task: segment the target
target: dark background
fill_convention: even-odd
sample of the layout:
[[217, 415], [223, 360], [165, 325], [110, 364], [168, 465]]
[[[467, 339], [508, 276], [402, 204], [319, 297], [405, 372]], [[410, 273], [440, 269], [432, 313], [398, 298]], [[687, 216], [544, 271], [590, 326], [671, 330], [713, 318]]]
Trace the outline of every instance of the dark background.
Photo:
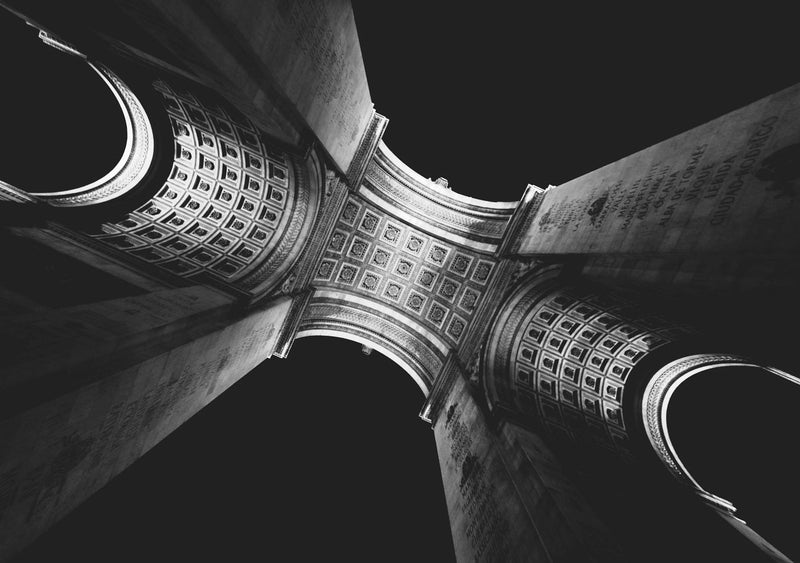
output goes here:
[[[527, 184], [556, 185], [800, 81], [794, 18], [773, 12], [698, 13], [697, 9], [656, 3], [638, 11], [587, 10], [569, 5], [560, 12], [530, 7], [512, 10], [510, 3], [472, 3], [355, 2], [354, 11], [375, 110], [391, 119], [384, 140], [397, 157], [426, 177], [446, 176], [453, 190], [487, 200], [516, 201]], [[407, 375], [378, 353], [364, 357], [355, 343], [310, 337], [296, 342], [289, 360], [270, 360], [234, 386], [55, 527], [21, 557], [22, 561], [262, 560], [447, 561], [454, 558], [432, 432], [417, 416], [424, 396]], [[5, 83], [41, 92], [40, 80], [48, 83], [50, 96], [39, 96], [35, 104], [54, 104], [55, 114], [92, 115], [93, 102], [88, 98], [59, 96], [64, 77], [51, 74], [36, 77], [36, 65], [21, 64], [25, 56], [10, 31], [0, 36], [5, 73], [23, 72]], [[64, 147], [88, 139], [77, 125], [54, 126], [35, 111], [26, 116], [42, 133], [35, 141], [44, 162]], [[9, 97], [7, 85], [1, 95], [4, 114], [23, 105], [26, 96]], [[0, 26], [12, 25], [0, 12]], [[4, 115], [5, 126], [20, 123]], [[18, 138], [4, 135], [9, 147]]]

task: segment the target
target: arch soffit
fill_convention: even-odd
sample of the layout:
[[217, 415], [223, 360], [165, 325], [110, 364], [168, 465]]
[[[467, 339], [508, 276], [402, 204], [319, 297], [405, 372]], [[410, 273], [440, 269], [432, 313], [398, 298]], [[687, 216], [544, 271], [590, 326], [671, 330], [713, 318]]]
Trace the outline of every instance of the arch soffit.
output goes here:
[[325, 336], [339, 338], [352, 341], [367, 346], [376, 350], [392, 360], [411, 377], [420, 389], [426, 399], [429, 394], [429, 386], [415, 367], [410, 364], [405, 358], [390, 347], [373, 339], [350, 331], [343, 327], [342, 328], [330, 326], [325, 328], [302, 328], [297, 334], [297, 338], [316, 336]]
[[562, 271], [557, 267], [538, 267], [522, 278], [511, 291], [497, 311], [490, 324], [490, 328], [480, 364], [479, 376], [490, 410], [499, 400], [496, 377], [502, 378], [510, 368], [513, 349], [519, 327], [524, 326], [523, 319], [529, 315], [531, 311], [555, 286], [555, 281]]
[[400, 313], [377, 300], [338, 290], [318, 289], [312, 297], [298, 330], [298, 335], [325, 334], [354, 340], [380, 351], [392, 359], [408, 373], [427, 396], [450, 351], [450, 346], [439, 336], [409, 316]]
[[256, 295], [270, 291], [286, 276], [299, 257], [316, 220], [323, 192], [324, 166], [313, 150], [307, 159], [266, 145], [259, 130], [248, 120], [212, 101], [208, 102], [171, 80], [160, 78], [153, 82], [154, 90], [164, 105], [172, 132], [166, 142], [175, 148], [170, 172], [151, 199], [119, 220], [104, 223], [99, 230], [87, 234], [97, 241], [181, 277], [205, 277], [246, 290]]
[[392, 153], [382, 140], [368, 166], [363, 181], [357, 193], [366, 200], [384, 209], [399, 219], [444, 240], [484, 253], [494, 253], [502, 241], [506, 228], [518, 202], [489, 202], [455, 193], [416, 173]]

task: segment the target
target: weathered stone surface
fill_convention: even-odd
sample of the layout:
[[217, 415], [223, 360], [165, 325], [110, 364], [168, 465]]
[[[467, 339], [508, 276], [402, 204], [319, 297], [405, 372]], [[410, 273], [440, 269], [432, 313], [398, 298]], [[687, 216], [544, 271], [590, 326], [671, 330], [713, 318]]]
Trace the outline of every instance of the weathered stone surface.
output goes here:
[[0, 560], [17, 551], [74, 508], [271, 354], [277, 340], [283, 320], [292, 303], [291, 298], [283, 298], [228, 326], [124, 369], [108, 374], [101, 379], [0, 422]]
[[[313, 132], [341, 170], [346, 171], [370, 122], [372, 106], [352, 10], [348, 2], [283, 1], [271, 0], [256, 3], [237, 0], [214, 4], [211, 15], [202, 7], [190, 2], [150, 2], [151, 7], [188, 37], [211, 65], [211, 69], [248, 99], [255, 110], [292, 117], [294, 112]], [[214, 26], [207, 25], [210, 16], [217, 20]]]
[[461, 377], [455, 380], [443, 409], [433, 424], [457, 561], [619, 561], [621, 555], [607, 531], [577, 490], [559, 470], [559, 463], [540, 439], [519, 426], [505, 424], [501, 433], [493, 432]]
[[523, 254], [600, 253], [695, 253], [780, 250], [794, 247], [798, 233], [798, 199], [795, 192], [800, 184], [800, 85], [791, 87], [703, 125], [559, 186], [550, 188], [526, 233], [521, 235], [519, 251]]

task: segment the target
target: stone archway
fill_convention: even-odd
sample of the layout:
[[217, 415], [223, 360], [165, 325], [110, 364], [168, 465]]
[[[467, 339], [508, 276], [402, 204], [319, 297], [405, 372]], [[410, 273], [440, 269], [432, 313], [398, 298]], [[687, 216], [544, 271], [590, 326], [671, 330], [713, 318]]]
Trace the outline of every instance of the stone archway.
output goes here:
[[798, 467], [793, 446], [798, 419], [794, 408], [800, 395], [800, 380], [785, 372], [739, 356], [699, 355], [680, 359], [665, 367], [647, 386], [642, 413], [647, 416], [645, 429], [656, 453], [672, 475], [692, 489], [708, 503], [719, 510], [733, 514], [750, 528], [794, 557], [799, 553], [793, 527], [785, 518], [796, 504], [800, 491], [795, 481]]
[[[58, 207], [80, 207], [102, 203], [121, 197], [136, 187], [149, 171], [154, 159], [154, 131], [144, 106], [140, 100], [117, 74], [101, 63], [92, 61], [71, 46], [43, 31], [38, 32], [40, 41], [33, 36], [35, 29], [19, 29], [21, 49], [34, 55], [34, 67], [17, 80], [8, 76], [22, 92], [27, 92], [26, 85], [32, 72], [36, 75], [32, 80], [35, 88], [52, 98], [49, 102], [32, 105], [30, 101], [22, 108], [5, 108], [18, 114], [8, 120], [10, 126], [7, 135], [14, 131], [14, 124], [29, 120], [40, 123], [33, 129], [38, 137], [22, 136], [24, 143], [20, 145], [14, 136], [10, 139], [20, 153], [18, 158], [6, 159], [9, 176], [0, 179], [7, 191], [18, 191], [22, 197]], [[88, 90], [87, 103], [77, 95]], [[53, 82], [46, 89], [40, 86], [49, 80]]]

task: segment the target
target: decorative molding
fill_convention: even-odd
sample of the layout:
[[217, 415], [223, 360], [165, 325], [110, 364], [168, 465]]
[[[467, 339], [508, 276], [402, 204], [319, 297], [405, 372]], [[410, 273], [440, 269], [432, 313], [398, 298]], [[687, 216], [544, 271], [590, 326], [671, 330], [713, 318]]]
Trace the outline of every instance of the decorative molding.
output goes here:
[[363, 135], [358, 147], [348, 168], [346, 175], [346, 179], [352, 191], [356, 191], [360, 186], [367, 168], [374, 155], [380, 141], [388, 124], [389, 120], [373, 110], [369, 124]]
[[121, 159], [113, 169], [100, 179], [86, 186], [68, 190], [47, 192], [31, 192], [31, 195], [50, 205], [60, 207], [71, 207], [91, 205], [111, 200], [120, 196], [135, 188], [147, 173], [153, 160], [154, 148], [154, 134], [149, 120], [141, 103], [131, 91], [116, 75], [103, 65], [87, 63], [109, 87], [119, 104], [124, 118], [127, 134], [125, 147]]
[[750, 367], [759, 368], [797, 384], [798, 379], [787, 373], [777, 369], [760, 365], [744, 357], [734, 355], [714, 353], [693, 355], [675, 360], [658, 370], [646, 386], [642, 399], [641, 412], [646, 434], [657, 456], [676, 480], [694, 489], [696, 493], [709, 503], [730, 513], [734, 513], [736, 509], [732, 503], [709, 492], [697, 482], [682, 463], [671, 441], [667, 423], [667, 413], [670, 401], [676, 389], [690, 378], [708, 370], [727, 367]]
[[312, 282], [313, 278], [317, 272], [329, 239], [338, 218], [347, 199], [348, 191], [346, 185], [340, 182], [337, 176], [333, 175], [327, 179], [327, 185], [332, 186], [322, 209], [318, 214], [317, 222], [313, 226], [311, 237], [303, 256], [297, 265], [296, 280], [293, 286], [294, 290], [307, 288]]
[[519, 236], [527, 232], [543, 200], [546, 190], [530, 184], [529, 183], [523, 195], [508, 224], [502, 238], [502, 242], [498, 248], [497, 253], [498, 256], [508, 256], [516, 253], [520, 246]]
[[386, 317], [378, 311], [365, 307], [363, 302], [336, 301], [322, 297], [318, 291], [313, 297], [300, 324], [300, 332], [305, 333], [313, 331], [326, 330], [355, 336], [376, 348], [389, 350], [403, 361], [419, 379], [426, 394], [431, 388], [435, 375], [441, 370], [445, 356], [425, 339], [394, 317]]
[[41, 41], [46, 45], [68, 54], [76, 56], [85, 60], [87, 57], [73, 45], [50, 33], [40, 29], [38, 36]]
[[502, 260], [497, 265], [495, 274], [486, 289], [482, 299], [477, 308], [463, 338], [458, 350], [459, 359], [463, 362], [467, 361], [478, 347], [486, 338], [491, 326], [491, 320], [498, 310], [498, 304], [502, 302], [502, 298], [505, 294], [510, 284], [509, 271], [513, 269], [514, 263], [509, 260]]
[[257, 294], [265, 294], [274, 286], [278, 279], [282, 278], [295, 263], [302, 253], [302, 248], [312, 234], [322, 197], [324, 174], [313, 179], [309, 178], [305, 165], [297, 163], [292, 158], [290, 161], [295, 171], [294, 206], [284, 217], [287, 222], [277, 245], [264, 262], [256, 269], [240, 281], [241, 285]]
[[281, 327], [277, 341], [272, 355], [283, 359], [287, 357], [296, 338], [299, 327], [304, 314], [311, 300], [313, 291], [307, 291], [293, 297], [293, 301]]
[[517, 203], [497, 203], [468, 198], [422, 178], [402, 163], [388, 149], [384, 143], [380, 143], [374, 159], [367, 168], [364, 178], [364, 186], [379, 197], [387, 206], [409, 215], [414, 224], [435, 226], [445, 233], [489, 246], [494, 253]]
[[445, 403], [454, 383], [459, 376], [464, 377], [464, 371], [459, 362], [457, 355], [452, 351], [448, 356], [441, 370], [435, 379], [434, 384], [419, 414], [420, 418], [434, 426]]
[[0, 180], [0, 201], [32, 205], [40, 202], [40, 200], [28, 193]]

